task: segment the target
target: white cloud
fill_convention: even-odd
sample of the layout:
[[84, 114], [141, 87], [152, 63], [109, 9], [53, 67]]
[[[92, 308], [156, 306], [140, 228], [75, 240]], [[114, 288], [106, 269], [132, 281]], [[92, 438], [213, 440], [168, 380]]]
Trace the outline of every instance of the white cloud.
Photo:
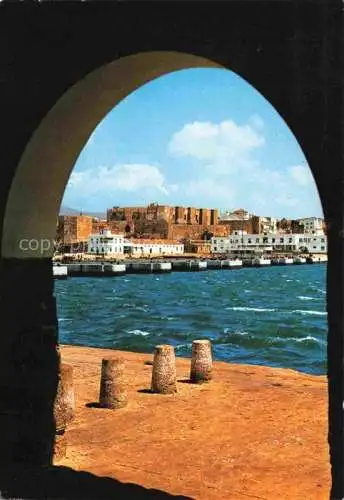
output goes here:
[[187, 196], [192, 200], [204, 200], [206, 205], [215, 202], [217, 207], [224, 207], [237, 204], [261, 215], [279, 215], [284, 212], [287, 214], [302, 211], [304, 206], [314, 207], [314, 212], [319, 213], [319, 201], [314, 180], [308, 164], [293, 165], [282, 169], [270, 169], [263, 166], [258, 159], [255, 153], [265, 144], [264, 129], [264, 121], [257, 115], [252, 115], [246, 124], [239, 125], [230, 119], [217, 124], [209, 122], [195, 122], [186, 124], [172, 136], [169, 145], [169, 153], [175, 156], [198, 160], [198, 174], [197, 179], [186, 181], [184, 186], [180, 186], [179, 193]]
[[233, 120], [227, 120], [219, 123], [203, 122], [195, 122], [184, 125], [182, 129], [172, 135], [168, 148], [169, 152], [174, 156], [189, 157], [208, 162], [208, 167], [214, 173], [223, 173], [234, 172], [240, 169], [250, 167], [255, 163], [252, 157], [252, 153], [258, 148], [264, 145], [265, 141], [264, 136], [251, 124], [238, 125]]
[[314, 181], [311, 171], [309, 167], [310, 166], [297, 165], [289, 167], [289, 173], [291, 177], [298, 185], [303, 186], [311, 185]]
[[112, 167], [100, 166], [95, 169], [72, 173], [67, 187], [71, 189], [75, 188], [84, 195], [105, 194], [109, 192], [118, 191], [133, 192], [144, 189], [153, 189], [168, 196], [169, 190], [165, 183], [164, 177], [159, 168], [156, 166], [144, 164], [124, 164], [122, 165], [116, 165]]

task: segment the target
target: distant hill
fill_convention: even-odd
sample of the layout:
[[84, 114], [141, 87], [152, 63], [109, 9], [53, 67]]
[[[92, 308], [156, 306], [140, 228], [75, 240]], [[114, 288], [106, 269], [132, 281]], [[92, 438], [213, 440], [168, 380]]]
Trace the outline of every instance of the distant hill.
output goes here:
[[81, 215], [86, 215], [102, 219], [106, 219], [106, 213], [104, 212], [90, 212], [82, 211], [63, 205], [60, 208], [59, 215], [78, 215], [83, 214]]

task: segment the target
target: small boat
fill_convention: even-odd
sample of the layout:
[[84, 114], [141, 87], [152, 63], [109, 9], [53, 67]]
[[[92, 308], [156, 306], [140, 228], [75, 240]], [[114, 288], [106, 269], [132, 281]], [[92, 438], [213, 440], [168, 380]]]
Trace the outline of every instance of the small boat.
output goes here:
[[62, 265], [56, 264], [58, 265], [53, 265], [53, 278], [58, 279], [67, 279], [68, 275], [68, 267], [64, 265]]
[[271, 265], [271, 260], [263, 257], [257, 257], [252, 260], [252, 265], [256, 267], [268, 266]]
[[283, 257], [282, 256], [279, 260], [279, 265], [282, 265], [293, 264], [293, 258]]
[[327, 257], [325, 256], [318, 257], [314, 256], [308, 256], [306, 262], [311, 264], [316, 263], [326, 263], [327, 261]]
[[241, 268], [243, 265], [243, 261], [240, 259], [230, 259], [228, 262], [228, 267], [232, 269]]

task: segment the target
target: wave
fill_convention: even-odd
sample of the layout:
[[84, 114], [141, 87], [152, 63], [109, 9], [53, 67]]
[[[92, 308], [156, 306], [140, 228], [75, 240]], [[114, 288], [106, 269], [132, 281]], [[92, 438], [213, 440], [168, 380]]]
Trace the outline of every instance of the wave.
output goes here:
[[147, 336], [150, 335], [150, 332], [143, 331], [138, 329], [134, 329], [136, 330], [132, 330], [128, 331], [128, 334], [139, 335], [143, 336]]
[[232, 331], [228, 328], [224, 328], [223, 333], [225, 334], [236, 335], [240, 335], [242, 336], [247, 335], [250, 333], [243, 331]]
[[302, 296], [298, 296], [297, 298], [301, 300], [317, 300], [317, 298], [316, 297]]
[[300, 342], [309, 341], [313, 341], [317, 343], [320, 343], [319, 339], [315, 338], [316, 337], [310, 336], [308, 334], [308, 336], [300, 338], [295, 338], [295, 341]]
[[72, 321], [72, 318], [58, 318], [58, 321], [62, 322], [67, 321]]
[[179, 344], [175, 346], [175, 350], [186, 349], [184, 348], [189, 349], [192, 347], [192, 343], [187, 343], [183, 344]]
[[242, 311], [262, 312], [274, 312], [275, 310], [276, 309], [268, 308], [258, 308], [248, 307], [235, 306], [231, 307], [226, 307], [225, 310]]
[[324, 345], [322, 341], [313, 336], [307, 335], [309, 336], [303, 337], [282, 337], [276, 336], [278, 337], [272, 337], [268, 339], [268, 344], [272, 345], [281, 343], [284, 344], [288, 342], [299, 342], [297, 343], [304, 342], [312, 342], [320, 345]]
[[278, 336], [260, 337], [256, 335], [245, 332], [225, 332], [226, 336], [218, 338], [214, 341], [214, 345], [215, 351], [220, 344], [226, 346], [230, 345], [238, 347], [244, 347], [251, 350], [254, 346], [255, 349], [265, 349], [276, 348], [276, 347], [284, 349], [288, 343], [311, 343], [323, 346], [327, 342], [310, 335], [303, 337], [284, 337]]
[[296, 313], [304, 315], [309, 315], [326, 316], [327, 314], [327, 312], [325, 311], [307, 310], [293, 310], [292, 313]]

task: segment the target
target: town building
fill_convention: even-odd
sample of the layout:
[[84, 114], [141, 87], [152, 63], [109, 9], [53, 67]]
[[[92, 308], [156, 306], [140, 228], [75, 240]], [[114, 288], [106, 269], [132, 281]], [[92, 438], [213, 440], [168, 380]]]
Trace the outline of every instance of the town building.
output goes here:
[[253, 215], [251, 218], [251, 222], [252, 232], [254, 234], [277, 233], [277, 218], [271, 217], [265, 217]]
[[288, 234], [274, 233], [266, 235], [250, 234], [246, 234], [242, 232], [238, 232], [226, 238], [216, 237], [211, 238], [211, 252], [220, 254], [229, 253], [235, 250], [246, 250], [244, 249], [260, 250], [264, 252], [278, 252], [283, 251], [288, 252], [317, 253], [327, 253], [327, 238], [324, 234], [318, 235], [308, 233], [300, 234]]
[[93, 218], [89, 216], [79, 215], [62, 215], [58, 217], [57, 238], [63, 245], [68, 245], [84, 241], [86, 242], [88, 238], [92, 231]]
[[124, 253], [130, 256], [137, 257], [153, 257], [174, 256], [178, 256], [183, 255], [184, 251], [184, 245], [178, 242], [171, 240], [157, 240], [136, 239], [124, 240]]
[[227, 228], [228, 234], [230, 234], [236, 231], [240, 231], [253, 232], [252, 225], [252, 215], [244, 209], [240, 208], [232, 211], [228, 210], [221, 213], [219, 217], [219, 224]]
[[56, 239], [56, 246], [59, 252], [82, 252], [86, 251], [89, 238], [91, 234], [98, 234], [103, 230], [108, 229], [108, 225], [106, 221], [87, 215], [60, 215], [58, 219]]
[[245, 231], [248, 233], [260, 234], [272, 232], [277, 232], [277, 218], [259, 216], [249, 213], [246, 209], [240, 208], [233, 211], [226, 211], [221, 213], [219, 219], [219, 223], [228, 227], [230, 235], [236, 231]]
[[297, 220], [300, 225], [303, 226], [303, 232], [305, 233], [318, 234], [324, 234], [324, 221], [322, 218], [314, 217], [309, 217], [305, 218], [302, 218]]
[[291, 233], [296, 234], [300, 234], [305, 232], [304, 227], [300, 224], [298, 220], [282, 218], [283, 219], [278, 220], [276, 225], [277, 227], [277, 231], [278, 233], [289, 234]]
[[186, 253], [191, 253], [201, 255], [209, 255], [211, 252], [211, 243], [210, 241], [200, 240], [187, 240], [184, 245], [185, 254]]
[[104, 229], [99, 233], [90, 235], [88, 239], [88, 253], [96, 255], [110, 256], [123, 256], [124, 252], [124, 236], [121, 234], [112, 234], [111, 231]]

